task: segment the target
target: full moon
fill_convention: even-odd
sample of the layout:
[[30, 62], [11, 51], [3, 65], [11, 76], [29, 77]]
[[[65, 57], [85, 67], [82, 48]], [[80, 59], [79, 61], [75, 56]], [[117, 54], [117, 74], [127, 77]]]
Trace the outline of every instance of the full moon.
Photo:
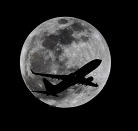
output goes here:
[[[93, 97], [95, 99], [102, 90], [106, 83], [110, 73], [111, 63], [111, 58], [109, 49], [107, 44], [104, 38], [100, 32], [92, 25], [84, 20], [72, 17], [57, 17], [46, 21], [37, 26], [28, 36], [25, 41], [22, 48], [20, 58], [20, 66], [22, 77], [26, 87], [28, 88], [30, 93], [39, 100], [48, 105], [61, 108], [67, 108], [85, 105], [85, 103], [92, 101]], [[63, 91], [59, 92], [54, 96], [48, 92], [48, 86], [45, 84], [44, 79], [48, 80], [52, 85], [55, 85], [56, 85], [63, 81], [58, 79], [36, 75], [31, 71], [38, 73], [60, 75], [68, 75], [76, 71], [94, 59], [101, 59], [102, 61], [100, 65], [94, 70], [85, 76], [86, 80], [89, 77], [93, 77], [93, 83], [97, 83], [98, 87], [95, 87], [78, 83], [67, 88], [63, 88]], [[37, 90], [38, 91], [45, 91], [45, 94], [37, 92], [33, 92]], [[53, 90], [57, 86], [53, 86]]]

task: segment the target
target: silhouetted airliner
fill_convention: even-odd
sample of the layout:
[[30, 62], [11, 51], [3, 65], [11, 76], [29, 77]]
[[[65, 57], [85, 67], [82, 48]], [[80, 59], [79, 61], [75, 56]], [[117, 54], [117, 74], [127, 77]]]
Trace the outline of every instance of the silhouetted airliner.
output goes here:
[[[51, 94], [56, 96], [56, 94], [66, 89], [71, 86], [72, 86], [76, 84], [80, 84], [88, 86], [98, 87], [98, 84], [96, 83], [91, 82], [93, 81], [93, 77], [91, 76], [87, 78], [84, 77], [94, 70], [100, 65], [102, 60], [98, 59], [94, 59], [96, 60], [93, 60], [88, 63], [79, 69], [77, 71], [72, 73], [68, 75], [58, 75], [50, 74], [36, 73], [32, 71], [32, 73], [36, 75], [43, 76], [43, 80], [46, 90], [47, 91], [31, 91], [34, 92], [45, 94]], [[59, 84], [55, 85], [51, 84], [45, 77], [48, 77], [62, 80]]]

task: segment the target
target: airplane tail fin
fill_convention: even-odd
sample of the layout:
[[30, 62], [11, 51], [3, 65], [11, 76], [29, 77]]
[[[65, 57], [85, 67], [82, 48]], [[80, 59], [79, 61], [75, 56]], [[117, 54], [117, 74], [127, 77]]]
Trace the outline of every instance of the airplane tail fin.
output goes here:
[[31, 91], [34, 92], [43, 94], [47, 94], [47, 92], [48, 94], [47, 89], [50, 90], [48, 89], [53, 89], [54, 84], [53, 86], [46, 78], [43, 78], [43, 82], [46, 90], [44, 91], [35, 90], [37, 91]]
[[43, 78], [44, 85], [50, 87], [54, 88], [52, 87], [55, 85], [53, 85], [45, 78]]

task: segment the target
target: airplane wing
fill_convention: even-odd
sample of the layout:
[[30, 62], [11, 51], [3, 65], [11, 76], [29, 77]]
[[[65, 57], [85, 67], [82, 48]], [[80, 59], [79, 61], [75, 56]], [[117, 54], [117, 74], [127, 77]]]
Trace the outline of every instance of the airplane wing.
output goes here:
[[91, 75], [91, 77], [80, 79], [82, 80], [77, 83], [88, 86], [91, 86], [98, 87], [98, 84], [96, 83], [91, 82], [93, 81], [93, 77]]
[[58, 79], [62, 79], [63, 80], [68, 78], [68, 76], [66, 75], [58, 75], [50, 74], [38, 73], [32, 71], [33, 74], [42, 76], [47, 77]]
[[31, 91], [33, 92], [45, 94], [48, 92], [45, 91]]
[[[97, 83], [89, 82], [84, 82], [86, 83], [82, 83], [82, 85], [90, 86], [97, 87], [98, 87], [98, 84]], [[81, 83], [80, 82], [80, 84], [81, 84]]]
[[53, 78], [58, 79], [63, 79], [61, 80], [67, 79], [67, 75], [60, 75], [48, 74], [39, 74], [42, 76]]

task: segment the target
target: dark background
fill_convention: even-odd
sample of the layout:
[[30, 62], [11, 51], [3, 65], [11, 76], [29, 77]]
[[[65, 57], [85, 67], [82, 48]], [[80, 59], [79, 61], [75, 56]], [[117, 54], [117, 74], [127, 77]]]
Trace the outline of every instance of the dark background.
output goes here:
[[[124, 29], [126, 29], [126, 20], [131, 17], [127, 8], [120, 3], [100, 3], [80, 2], [76, 3], [72, 2], [66, 3], [65, 1], [62, 3], [34, 3], [25, 4], [21, 3], [11, 3], [11, 6], [6, 8], [8, 11], [3, 12], [3, 19], [4, 23], [7, 23], [6, 30], [4, 35], [6, 35], [6, 44], [4, 45], [6, 50], [6, 55], [2, 57], [6, 68], [6, 78], [5, 76], [4, 81], [7, 96], [4, 102], [4, 109], [10, 117], [15, 117], [20, 119], [26, 117], [26, 119], [38, 118], [38, 120], [43, 118], [46, 121], [57, 122], [59, 118], [63, 120], [71, 119], [71, 122], [82, 118], [82, 122], [86, 120], [89, 123], [104, 121], [104, 119], [108, 119], [108, 122], [113, 119], [115, 119], [119, 116], [120, 120], [124, 116], [124, 112], [125, 96], [122, 96], [121, 91], [124, 85], [122, 87], [122, 80], [120, 72], [120, 68], [124, 68], [121, 63], [126, 61], [124, 58], [125, 54], [122, 53], [122, 50], [125, 51], [127, 47], [127, 43], [125, 46], [126, 48], [124, 50], [124, 43], [121, 36], [128, 37], [123, 35]], [[51, 19], [55, 17], [61, 17], [64, 16], [75, 17], [86, 21], [91, 24], [98, 29], [105, 39], [109, 47], [112, 62], [111, 67], [111, 72], [108, 80], [105, 86], [101, 92], [91, 101], [79, 107], [72, 108], [68, 109], [63, 109], [51, 107], [36, 99], [29, 91], [23, 81], [20, 71], [20, 55], [23, 44], [27, 37], [38, 25], [47, 20]], [[8, 61], [4, 59], [7, 57]], [[90, 121], [87, 120], [90, 119]]]

